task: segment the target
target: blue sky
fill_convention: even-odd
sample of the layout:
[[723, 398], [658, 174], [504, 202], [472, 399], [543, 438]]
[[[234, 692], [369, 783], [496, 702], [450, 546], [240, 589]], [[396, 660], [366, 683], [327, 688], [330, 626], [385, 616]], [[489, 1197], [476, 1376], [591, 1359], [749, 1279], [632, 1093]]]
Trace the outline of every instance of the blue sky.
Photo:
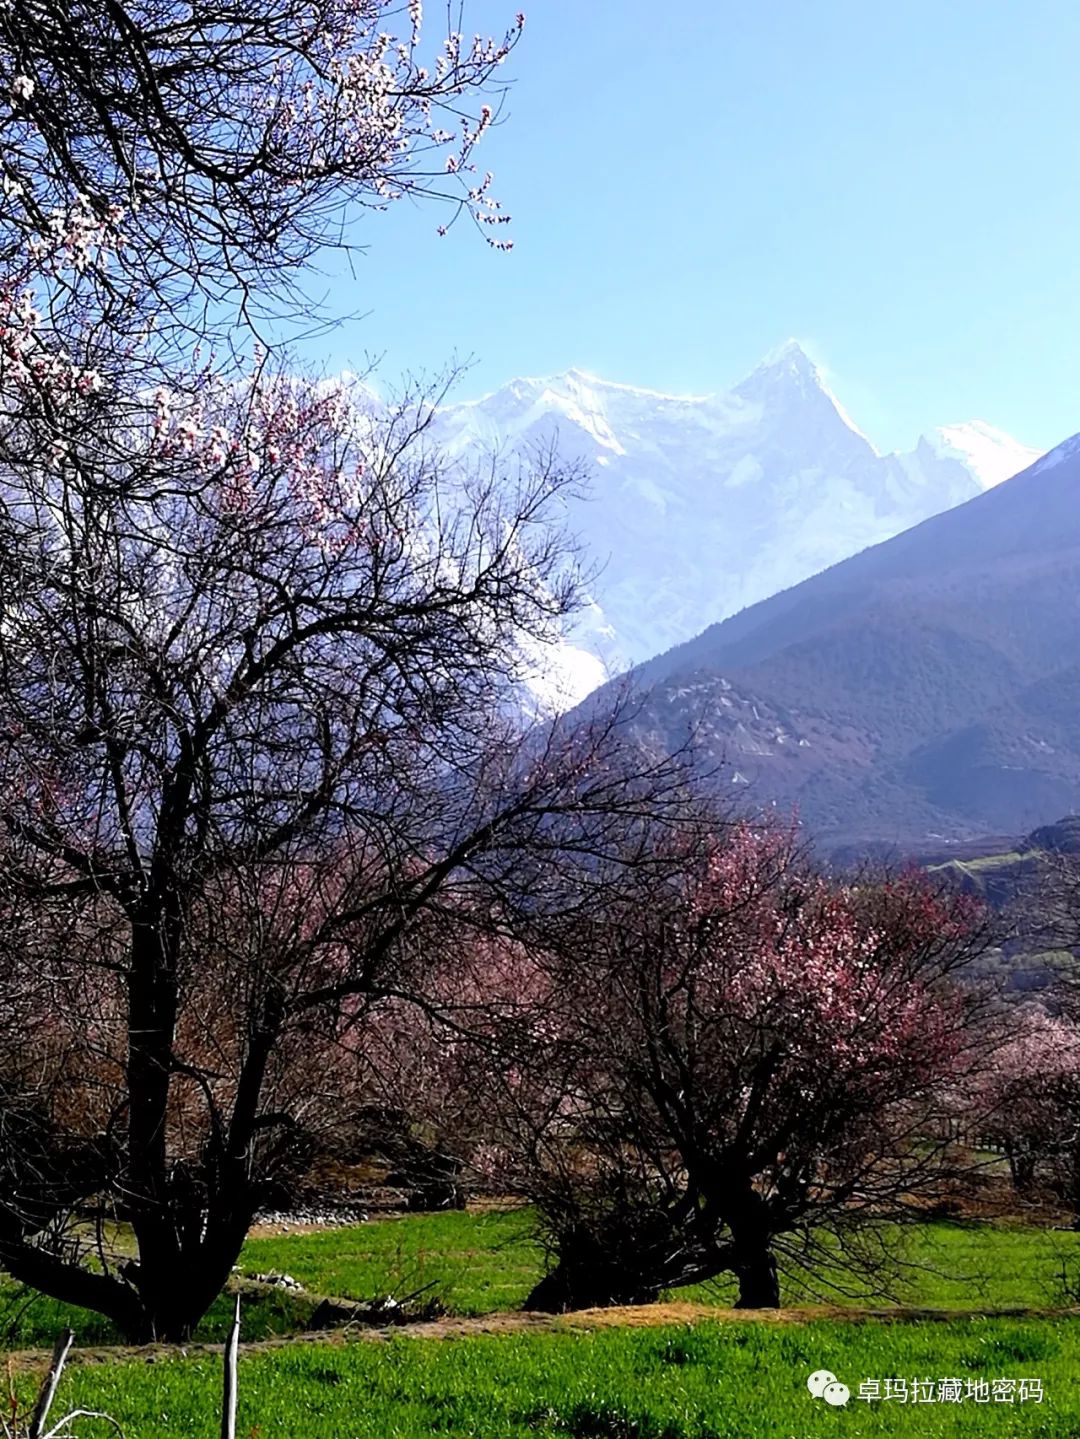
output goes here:
[[[982, 417], [1030, 444], [1050, 447], [1080, 427], [1080, 5], [1073, 0], [692, 0], [533, 0], [522, 42], [507, 66], [514, 83], [505, 124], [483, 141], [482, 163], [496, 172], [495, 192], [513, 214], [514, 252], [496, 255], [464, 223], [439, 240], [435, 210], [404, 204], [364, 222], [359, 234], [368, 251], [333, 281], [332, 308], [363, 314], [320, 345], [318, 359], [330, 368], [380, 355], [382, 377], [437, 369], [455, 355], [476, 360], [456, 394], [472, 398], [519, 374], [547, 374], [577, 366], [616, 380], [674, 392], [704, 393], [736, 382], [771, 346], [791, 335], [803, 340], [856, 420], [882, 447], [905, 446], [931, 425]], [[465, 10], [465, 30], [502, 31], [517, 7], [478, 0]]]

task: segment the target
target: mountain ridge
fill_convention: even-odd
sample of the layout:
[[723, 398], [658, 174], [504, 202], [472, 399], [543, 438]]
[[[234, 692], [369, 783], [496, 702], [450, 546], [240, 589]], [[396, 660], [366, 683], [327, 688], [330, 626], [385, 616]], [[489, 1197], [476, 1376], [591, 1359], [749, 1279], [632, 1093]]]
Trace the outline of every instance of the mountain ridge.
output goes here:
[[1080, 437], [1075, 437], [1005, 483], [761, 602], [639, 666], [629, 678], [648, 696], [643, 726], [672, 747], [691, 734], [711, 762], [726, 758], [728, 784], [750, 786], [754, 803], [799, 809], [810, 830], [838, 844], [860, 838], [899, 842], [1026, 830], [1080, 806]]
[[434, 417], [432, 440], [452, 460], [495, 448], [505, 453], [554, 452], [562, 461], [581, 464], [595, 476], [592, 501], [568, 500], [561, 518], [601, 569], [586, 616], [568, 636], [567, 657], [579, 659], [580, 684], [571, 702], [609, 673], [621, 672], [805, 577], [977, 494], [1012, 466], [1030, 462], [1036, 453], [980, 421], [928, 432], [909, 454], [881, 454], [846, 412], [803, 347], [790, 340], [769, 353], [738, 385], [710, 395], [675, 396], [605, 380], [574, 368], [555, 376], [517, 379], [484, 397], [446, 406]]

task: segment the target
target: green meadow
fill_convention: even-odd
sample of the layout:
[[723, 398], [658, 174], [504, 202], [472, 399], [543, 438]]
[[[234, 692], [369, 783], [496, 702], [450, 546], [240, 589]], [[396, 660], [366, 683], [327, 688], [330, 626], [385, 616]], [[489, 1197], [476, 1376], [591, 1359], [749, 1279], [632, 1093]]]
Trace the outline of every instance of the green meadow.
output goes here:
[[[410, 1439], [436, 1435], [499, 1439], [574, 1436], [593, 1439], [803, 1439], [821, 1435], [1040, 1435], [1073, 1439], [1080, 1431], [1080, 1335], [1074, 1320], [1019, 1321], [983, 1319], [911, 1323], [851, 1322], [772, 1323], [750, 1321], [576, 1332], [568, 1325], [551, 1332], [302, 1345], [249, 1355], [241, 1361], [238, 1436], [253, 1439]], [[125, 1439], [216, 1436], [220, 1370], [216, 1357], [72, 1367], [62, 1386], [61, 1401], [122, 1415]], [[809, 1373], [827, 1367], [854, 1390], [866, 1379], [1039, 1379], [1043, 1403], [850, 1401], [840, 1410], [811, 1397], [805, 1385]], [[92, 1439], [112, 1431], [91, 1419], [78, 1431]]]
[[[1080, 1320], [1067, 1314], [1015, 1313], [1063, 1306], [1060, 1274], [1080, 1262], [1080, 1235], [1013, 1224], [926, 1224], [901, 1235], [907, 1262], [899, 1289], [888, 1302], [829, 1273], [787, 1273], [784, 1298], [800, 1308], [771, 1318], [733, 1316], [727, 1286], [699, 1286], [670, 1297], [699, 1306], [518, 1325], [513, 1317], [544, 1265], [526, 1210], [505, 1213], [420, 1215], [311, 1234], [289, 1233], [249, 1240], [239, 1267], [246, 1349], [241, 1362], [238, 1439], [411, 1439], [415, 1436], [579, 1436], [583, 1439], [805, 1439], [818, 1435], [1080, 1435]], [[8, 1350], [47, 1347], [65, 1322], [93, 1353], [72, 1356], [56, 1407], [94, 1409], [118, 1417], [126, 1439], [217, 1435], [220, 1356], [195, 1344], [191, 1351], [108, 1352], [115, 1338], [100, 1319], [9, 1288], [4, 1292]], [[360, 1300], [415, 1294], [461, 1322], [403, 1332], [350, 1330], [294, 1342], [264, 1343], [304, 1329], [320, 1294]], [[922, 1380], [923, 1403], [858, 1398], [860, 1384]], [[852, 1391], [847, 1406], [832, 1408], [805, 1388], [810, 1372], [829, 1369]], [[1041, 1403], [999, 1384], [999, 1396], [982, 1403], [980, 1381], [1039, 1381]], [[256, 1272], [285, 1271], [305, 1286], [303, 1295], [257, 1288]], [[221, 1341], [232, 1302], [225, 1295], [201, 1327], [202, 1343]], [[87, 1439], [115, 1432], [105, 1421], [87, 1418], [74, 1431]], [[816, 1296], [847, 1309], [822, 1318], [806, 1307]], [[968, 1398], [926, 1401], [927, 1380]], [[22, 1357], [15, 1384], [27, 1394], [34, 1380]]]

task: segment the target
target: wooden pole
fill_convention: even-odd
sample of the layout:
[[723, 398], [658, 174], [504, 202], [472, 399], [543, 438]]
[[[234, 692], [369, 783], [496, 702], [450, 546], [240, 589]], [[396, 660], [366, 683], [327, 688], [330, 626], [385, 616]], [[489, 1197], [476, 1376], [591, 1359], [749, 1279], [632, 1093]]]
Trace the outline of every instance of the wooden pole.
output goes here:
[[240, 1327], [240, 1294], [236, 1295], [234, 1315], [224, 1352], [224, 1370], [221, 1427], [221, 1439], [235, 1439], [237, 1399], [237, 1364]]
[[53, 1402], [67, 1356], [74, 1339], [74, 1331], [67, 1329], [61, 1333], [55, 1344], [49, 1368], [42, 1385], [31, 1419], [28, 1431], [28, 1439], [41, 1439], [50, 1408]]

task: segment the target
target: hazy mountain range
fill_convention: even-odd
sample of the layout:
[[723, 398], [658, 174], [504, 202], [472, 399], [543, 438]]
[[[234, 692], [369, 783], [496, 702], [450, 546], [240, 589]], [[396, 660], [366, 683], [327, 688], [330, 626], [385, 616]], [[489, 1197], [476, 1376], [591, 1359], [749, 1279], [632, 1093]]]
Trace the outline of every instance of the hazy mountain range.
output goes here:
[[[719, 783], [744, 806], [792, 812], [827, 850], [892, 843], [909, 852], [990, 834], [1019, 834], [1080, 808], [1080, 436], [1043, 457], [979, 420], [928, 431], [909, 453], [881, 454], [855, 426], [802, 348], [789, 341], [728, 393], [694, 398], [665, 396], [570, 371], [556, 378], [516, 380], [483, 400], [447, 407], [438, 417], [434, 438], [451, 455], [551, 450], [593, 474], [592, 498], [567, 502], [565, 522], [603, 569], [593, 588], [594, 605], [565, 647], [541, 658], [548, 692], [604, 704], [627, 682], [647, 697], [635, 723], [649, 741], [673, 748], [691, 736], [704, 765], [721, 763]], [[628, 680], [599, 681], [632, 666]]]
[[732, 617], [641, 666], [631, 678], [649, 697], [636, 724], [669, 747], [693, 733], [704, 761], [725, 760], [721, 781], [749, 805], [797, 810], [810, 832], [831, 844], [873, 839], [910, 846], [930, 838], [961, 839], [983, 833], [1015, 834], [1080, 808], [1080, 440], [1077, 435], [1007, 482]]
[[592, 476], [591, 496], [567, 503], [565, 523], [580, 538], [586, 559], [602, 567], [591, 593], [595, 602], [560, 653], [543, 657], [550, 683], [570, 699], [580, 698], [610, 674], [662, 652], [703, 629], [841, 560], [983, 492], [1029, 464], [1038, 453], [979, 421], [929, 431], [908, 454], [881, 454], [852, 422], [802, 348], [790, 341], [776, 350], [730, 392], [700, 397], [674, 397], [610, 382], [574, 370], [546, 379], [516, 379], [488, 397], [442, 409], [431, 436], [449, 455], [555, 449], [562, 461], [583, 463]]

